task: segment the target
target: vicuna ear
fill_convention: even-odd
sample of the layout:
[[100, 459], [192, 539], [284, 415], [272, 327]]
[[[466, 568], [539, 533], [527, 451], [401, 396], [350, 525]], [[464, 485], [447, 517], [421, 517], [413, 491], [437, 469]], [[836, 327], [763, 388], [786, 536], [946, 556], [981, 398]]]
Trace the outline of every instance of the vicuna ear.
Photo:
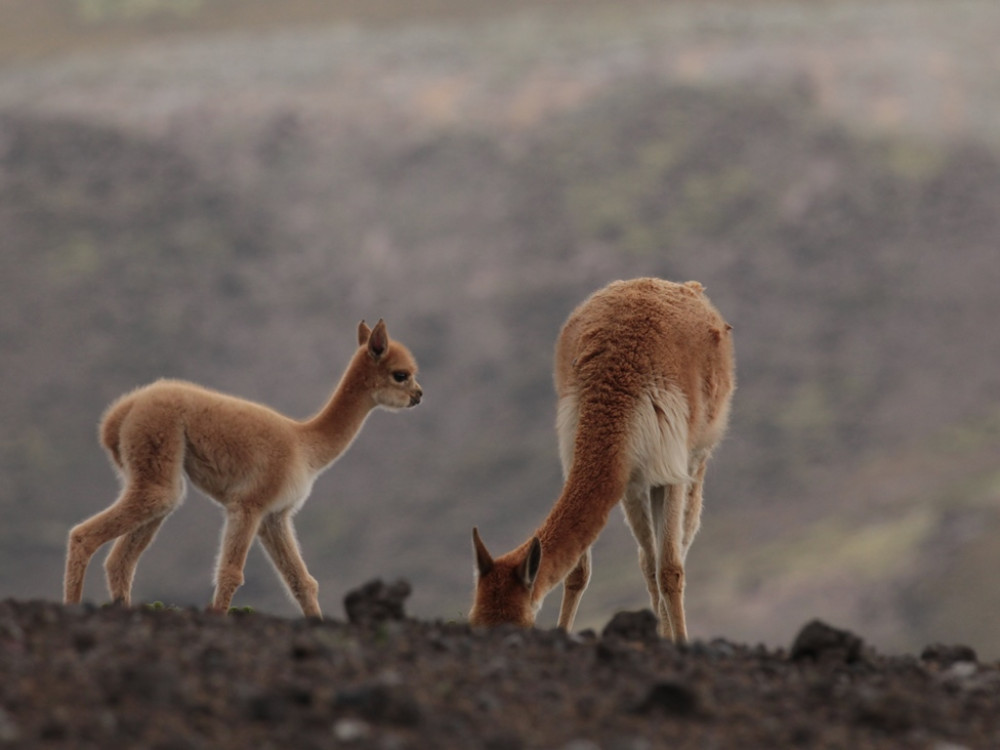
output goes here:
[[537, 537], [533, 537], [530, 544], [528, 552], [525, 558], [518, 566], [516, 571], [519, 578], [525, 587], [530, 591], [536, 579], [540, 565], [542, 553], [540, 541]]
[[493, 569], [493, 559], [480, 538], [477, 527], [474, 527], [472, 532], [474, 549], [477, 569], [479, 576], [485, 576]]
[[384, 321], [381, 318], [372, 330], [368, 339], [368, 350], [370, 355], [377, 360], [385, 353], [388, 347], [388, 335]]
[[368, 343], [371, 333], [371, 329], [367, 325], [363, 319], [359, 324], [358, 331], [358, 345], [363, 346]]

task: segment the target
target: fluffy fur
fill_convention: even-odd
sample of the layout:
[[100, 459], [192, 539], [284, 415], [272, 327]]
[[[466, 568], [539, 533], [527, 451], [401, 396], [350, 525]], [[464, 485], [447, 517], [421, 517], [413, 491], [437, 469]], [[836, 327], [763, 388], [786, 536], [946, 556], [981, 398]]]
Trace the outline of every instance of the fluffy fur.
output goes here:
[[477, 580], [470, 620], [473, 624], [515, 623], [530, 626], [546, 594], [560, 582], [565, 585], [558, 625], [569, 630], [590, 577], [591, 546], [605, 525], [612, 508], [620, 502], [639, 547], [639, 561], [663, 635], [682, 643], [687, 637], [683, 605], [684, 559], [700, 523], [703, 483], [708, 456], [725, 431], [735, 382], [731, 328], [714, 308], [698, 282], [679, 284], [659, 279], [647, 278], [614, 282], [591, 296], [570, 315], [558, 339], [555, 355], [555, 385], [558, 398], [557, 429], [565, 478], [564, 488], [545, 521], [525, 544], [494, 560], [474, 528], [473, 533]]
[[65, 603], [80, 602], [86, 569], [93, 554], [106, 542], [117, 539], [104, 565], [112, 601], [128, 606], [136, 564], [168, 515], [182, 503], [186, 478], [225, 508], [226, 521], [215, 576], [216, 586], [212, 609], [225, 612], [242, 580], [248, 550], [256, 535], [305, 616], [320, 616], [317, 581], [307, 571], [294, 533], [292, 517], [304, 503], [317, 476], [349, 447], [373, 407], [396, 409], [418, 404], [421, 398], [416, 362], [406, 347], [389, 339], [383, 320], [372, 330], [362, 320], [358, 329], [359, 346], [329, 402], [313, 418], [298, 422], [262, 405], [180, 381], [161, 380], [124, 395], [110, 406], [100, 424], [100, 439], [124, 485], [114, 504], [73, 528], [69, 533], [64, 588]]

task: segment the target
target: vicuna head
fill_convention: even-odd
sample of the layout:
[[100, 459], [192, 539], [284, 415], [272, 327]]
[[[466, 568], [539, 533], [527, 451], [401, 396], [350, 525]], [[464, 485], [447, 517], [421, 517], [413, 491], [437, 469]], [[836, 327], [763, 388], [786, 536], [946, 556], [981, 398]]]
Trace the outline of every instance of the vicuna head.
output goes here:
[[384, 321], [380, 319], [373, 330], [362, 320], [358, 326], [358, 344], [366, 350], [364, 354], [359, 353], [359, 357], [365, 364], [365, 385], [377, 405], [390, 409], [398, 409], [418, 405], [422, 396], [422, 390], [416, 379], [417, 365], [414, 357], [406, 347], [389, 339]]
[[537, 537], [508, 554], [496, 559], [491, 556], [474, 527], [473, 540], [476, 562], [476, 584], [474, 602], [468, 618], [471, 624], [489, 626], [504, 624], [514, 624], [526, 627], [533, 626], [537, 609], [532, 600], [532, 593], [539, 569], [542, 554], [541, 545]]

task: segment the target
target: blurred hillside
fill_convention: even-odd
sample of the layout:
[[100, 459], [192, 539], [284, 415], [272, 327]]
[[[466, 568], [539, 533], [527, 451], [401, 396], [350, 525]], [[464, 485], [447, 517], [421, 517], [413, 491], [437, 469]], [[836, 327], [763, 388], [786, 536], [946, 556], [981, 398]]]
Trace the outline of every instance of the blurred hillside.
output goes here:
[[[58, 598], [61, 588], [63, 544], [68, 527], [112, 501], [117, 485], [94, 437], [99, 413], [117, 393], [161, 376], [186, 377], [305, 417], [325, 400], [352, 351], [357, 320], [383, 318], [420, 359], [426, 400], [416, 411], [374, 415], [349, 453], [318, 484], [298, 520], [301, 541], [327, 613], [339, 617], [343, 591], [374, 576], [411, 578], [417, 615], [460, 618], [471, 596], [470, 528], [476, 523], [496, 551], [517, 545], [539, 523], [559, 490], [550, 353], [561, 323], [579, 299], [611, 279], [646, 274], [701, 281], [736, 331], [739, 383], [731, 431], [710, 468], [703, 528], [689, 558], [689, 617], [693, 635], [787, 643], [791, 626], [815, 615], [864, 632], [885, 649], [911, 649], [933, 640], [970, 642], [985, 656], [1000, 656], [1000, 592], [992, 576], [1000, 562], [1000, 297], [1000, 163], [997, 158], [1000, 9], [987, 2], [656, 4], [552, 6], [452, 14], [446, 0], [425, 5], [289, 3], [280, 17], [267, 2], [218, 0], [166, 3], [64, 2], [9, 3], [0, 9], [0, 30], [19, 6], [19, 51], [0, 56], [0, 290], [3, 388], [0, 392], [0, 596]], [[206, 603], [221, 517], [194, 492], [138, 567], [137, 598]], [[647, 601], [628, 531], [614, 518], [595, 550], [595, 576], [581, 609], [582, 625]], [[295, 615], [262, 556], [255, 551], [237, 602]], [[87, 598], [104, 601], [100, 564], [88, 575]]]

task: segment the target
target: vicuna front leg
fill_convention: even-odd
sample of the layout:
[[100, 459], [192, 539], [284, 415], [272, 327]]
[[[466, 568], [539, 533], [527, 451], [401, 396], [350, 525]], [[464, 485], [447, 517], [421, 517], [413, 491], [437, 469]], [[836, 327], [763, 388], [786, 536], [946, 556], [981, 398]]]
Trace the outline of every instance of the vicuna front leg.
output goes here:
[[261, 524], [259, 534], [262, 543], [275, 568], [285, 582], [289, 590], [307, 617], [322, 617], [318, 601], [318, 582], [309, 574], [296, 539], [290, 512], [268, 515]]
[[591, 573], [592, 551], [588, 548], [564, 581], [564, 592], [558, 620], [558, 626], [567, 631], [571, 629], [577, 612], [580, 600], [589, 583]]
[[260, 513], [241, 507], [237, 503], [227, 514], [221, 549], [216, 571], [216, 588], [211, 610], [223, 613], [227, 613], [236, 590], [245, 582], [243, 573], [249, 549], [260, 525]]

